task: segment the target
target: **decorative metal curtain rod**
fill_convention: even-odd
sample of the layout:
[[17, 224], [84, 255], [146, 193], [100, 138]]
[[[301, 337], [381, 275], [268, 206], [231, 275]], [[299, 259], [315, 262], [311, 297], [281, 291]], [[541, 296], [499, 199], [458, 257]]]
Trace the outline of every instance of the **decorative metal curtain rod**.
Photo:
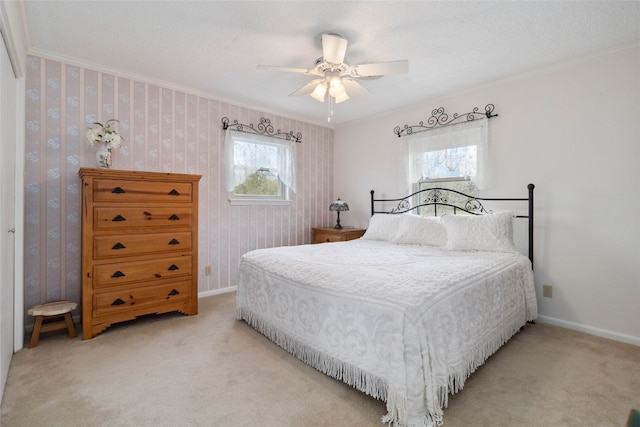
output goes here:
[[394, 128], [394, 132], [399, 138], [403, 135], [409, 135], [438, 128], [456, 124], [486, 117], [487, 119], [498, 116], [498, 114], [493, 114], [495, 107], [493, 104], [487, 104], [484, 109], [484, 112], [480, 112], [478, 107], [475, 107], [471, 112], [463, 114], [454, 113], [451, 117], [445, 112], [444, 107], [441, 107], [432, 111], [430, 116], [425, 122], [420, 120], [419, 124], [410, 126], [405, 124], [404, 127], [397, 126]]
[[275, 131], [270, 119], [264, 118], [265, 117], [260, 118], [260, 122], [255, 129], [252, 123], [248, 125], [239, 123], [236, 119], [230, 125], [228, 117], [222, 117], [223, 130], [227, 130], [229, 126], [235, 126], [237, 131], [251, 133], [259, 135], [264, 135], [289, 141], [294, 141], [301, 144], [302, 139], [302, 135], [299, 131], [296, 135], [292, 130], [289, 133], [283, 132], [279, 129], [275, 130]]

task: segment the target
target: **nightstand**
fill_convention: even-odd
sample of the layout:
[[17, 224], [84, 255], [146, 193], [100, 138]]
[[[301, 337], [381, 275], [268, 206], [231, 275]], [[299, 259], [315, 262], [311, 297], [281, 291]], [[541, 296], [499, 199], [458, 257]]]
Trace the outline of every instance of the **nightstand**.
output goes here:
[[353, 240], [361, 237], [365, 233], [366, 229], [352, 228], [345, 227], [341, 229], [329, 228], [312, 228], [313, 234], [313, 243], [321, 243], [343, 241]]

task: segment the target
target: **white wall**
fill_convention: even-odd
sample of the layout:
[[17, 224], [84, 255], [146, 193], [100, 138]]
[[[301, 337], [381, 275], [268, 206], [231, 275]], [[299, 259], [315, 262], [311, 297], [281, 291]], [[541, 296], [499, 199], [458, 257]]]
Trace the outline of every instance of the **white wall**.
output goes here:
[[[490, 136], [493, 185], [481, 195], [526, 197], [526, 185], [531, 182], [536, 185], [535, 274], [539, 305], [540, 320], [640, 345], [640, 46], [636, 45], [494, 82], [490, 84], [424, 102], [413, 107], [341, 126], [335, 131], [334, 194], [348, 202], [351, 210], [342, 217], [344, 224], [366, 227], [369, 215], [369, 191], [373, 188], [380, 197], [400, 195], [398, 154], [401, 141], [392, 133], [395, 126], [412, 125], [427, 119], [433, 109], [442, 106], [450, 113], [466, 113], [474, 107], [484, 108], [487, 103], [495, 104], [497, 117], [490, 120]], [[553, 298], [543, 298], [540, 293], [543, 284], [553, 284]]]

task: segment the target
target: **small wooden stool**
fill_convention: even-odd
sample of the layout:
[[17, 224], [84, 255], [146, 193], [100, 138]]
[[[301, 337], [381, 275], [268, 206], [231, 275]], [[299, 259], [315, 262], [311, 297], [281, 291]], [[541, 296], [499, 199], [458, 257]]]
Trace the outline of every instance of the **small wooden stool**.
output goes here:
[[[29, 345], [29, 349], [38, 345], [40, 334], [44, 332], [67, 329], [71, 338], [75, 338], [77, 334], [73, 320], [70, 312], [77, 307], [77, 303], [66, 301], [55, 301], [35, 306], [28, 310], [28, 314], [35, 317], [35, 321]], [[43, 325], [44, 320], [56, 319], [62, 317], [65, 319], [55, 322], [50, 322]]]

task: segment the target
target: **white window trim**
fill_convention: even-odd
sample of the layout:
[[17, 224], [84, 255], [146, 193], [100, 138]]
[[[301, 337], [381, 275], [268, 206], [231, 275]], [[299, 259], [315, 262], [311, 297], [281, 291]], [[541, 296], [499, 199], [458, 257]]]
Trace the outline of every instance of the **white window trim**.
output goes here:
[[[243, 132], [227, 129], [225, 139], [225, 143], [223, 160], [224, 178], [225, 189], [229, 194], [229, 201], [231, 205], [291, 205], [290, 193], [296, 191], [295, 184], [296, 178], [295, 173], [296, 145], [296, 141], [290, 141], [262, 135], [250, 134]], [[280, 172], [280, 182], [282, 195], [273, 197], [267, 196], [238, 196], [234, 195], [235, 182], [234, 167], [234, 142], [236, 138], [241, 139], [274, 144], [286, 148], [283, 152], [284, 153], [279, 160], [281, 162]]]

